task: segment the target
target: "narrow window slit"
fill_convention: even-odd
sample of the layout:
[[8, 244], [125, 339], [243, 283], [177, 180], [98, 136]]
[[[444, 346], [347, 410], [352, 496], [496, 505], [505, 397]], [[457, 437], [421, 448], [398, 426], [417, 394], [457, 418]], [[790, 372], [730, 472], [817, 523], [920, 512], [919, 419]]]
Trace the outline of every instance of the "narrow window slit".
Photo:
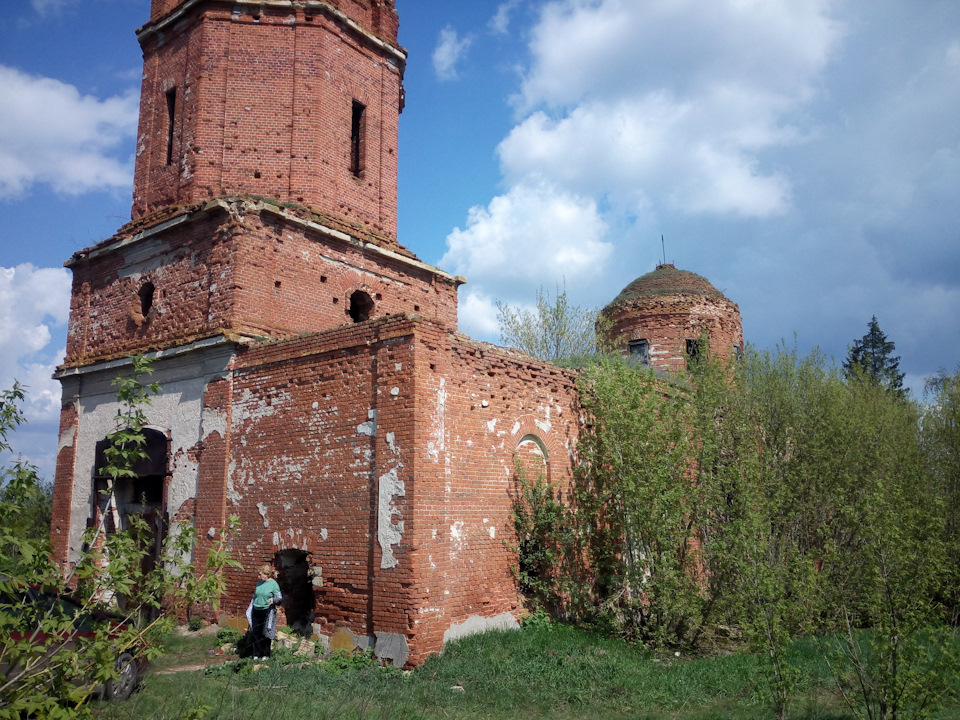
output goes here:
[[172, 88], [166, 92], [167, 121], [166, 165], [171, 165], [173, 160], [174, 124], [176, 105], [176, 88]]
[[350, 172], [356, 177], [362, 177], [364, 166], [365, 142], [365, 105], [355, 100], [352, 104], [351, 134], [350, 153]]

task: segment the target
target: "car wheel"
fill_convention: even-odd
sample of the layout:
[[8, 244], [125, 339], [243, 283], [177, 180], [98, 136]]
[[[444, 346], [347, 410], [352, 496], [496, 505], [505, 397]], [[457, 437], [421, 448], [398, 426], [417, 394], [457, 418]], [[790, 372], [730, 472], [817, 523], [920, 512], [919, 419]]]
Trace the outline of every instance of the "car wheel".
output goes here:
[[110, 700], [126, 700], [132, 693], [136, 685], [137, 679], [136, 662], [132, 655], [128, 652], [123, 652], [117, 659], [115, 667], [119, 676], [117, 679], [109, 681], [106, 686], [106, 697]]

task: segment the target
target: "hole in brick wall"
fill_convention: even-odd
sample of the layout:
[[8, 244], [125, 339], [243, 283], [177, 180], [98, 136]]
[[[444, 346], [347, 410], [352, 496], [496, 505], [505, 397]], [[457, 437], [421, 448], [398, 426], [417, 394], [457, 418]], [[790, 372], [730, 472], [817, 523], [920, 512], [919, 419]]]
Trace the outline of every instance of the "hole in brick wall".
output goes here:
[[374, 308], [374, 302], [368, 293], [358, 290], [351, 295], [348, 313], [354, 322], [363, 322], [369, 320], [371, 314]]
[[274, 563], [278, 570], [277, 580], [283, 596], [283, 607], [285, 611], [288, 625], [301, 634], [311, 633], [316, 600], [313, 590], [310, 563], [310, 555], [304, 551], [292, 549], [278, 552]]
[[382, 296], [380, 293], [376, 293], [375, 295], [375, 299], [378, 301], [382, 300]]
[[254, 174], [254, 178], [258, 178], [257, 179], [261, 178], [261, 174], [260, 171], [255, 171]]
[[327, 277], [325, 276], [321, 276], [320, 278], [320, 282], [322, 283], [326, 283], [327, 281]]
[[434, 363], [430, 363], [429, 367], [431, 371], [435, 370], [436, 368], [435, 364]]
[[414, 305], [414, 311], [419, 313], [420, 309], [419, 305]]
[[334, 297], [333, 299], [333, 303], [334, 305], [338, 304], [339, 300], [338, 298]]
[[152, 307], [155, 293], [155, 287], [152, 283], [148, 282], [142, 285], [138, 292], [140, 303], [141, 314], [146, 318]]
[[277, 289], [281, 288], [281, 281], [277, 280], [274, 284], [275, 288]]

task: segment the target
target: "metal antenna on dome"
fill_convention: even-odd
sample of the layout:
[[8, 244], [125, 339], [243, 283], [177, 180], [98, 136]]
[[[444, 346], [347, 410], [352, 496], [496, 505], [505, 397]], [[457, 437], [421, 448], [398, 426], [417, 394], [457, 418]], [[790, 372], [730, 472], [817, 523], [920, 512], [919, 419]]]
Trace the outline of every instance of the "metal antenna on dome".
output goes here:
[[661, 237], [662, 249], [663, 258], [663, 262], [662, 264], [666, 265], [665, 254], [665, 246], [664, 237], [662, 233]]

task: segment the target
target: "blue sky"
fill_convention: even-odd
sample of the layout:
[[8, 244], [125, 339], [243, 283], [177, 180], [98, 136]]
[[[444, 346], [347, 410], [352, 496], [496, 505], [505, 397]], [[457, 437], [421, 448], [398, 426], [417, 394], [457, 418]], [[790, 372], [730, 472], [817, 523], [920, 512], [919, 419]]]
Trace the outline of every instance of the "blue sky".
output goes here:
[[[804, 352], [815, 346], [840, 360], [874, 314], [896, 347], [909, 384], [920, 391], [924, 377], [960, 364], [960, 7], [956, 0], [398, 0], [401, 43], [410, 51], [400, 145], [400, 240], [424, 260], [469, 279], [460, 291], [461, 329], [480, 339], [496, 340], [494, 300], [530, 304], [538, 287], [564, 283], [575, 303], [602, 306], [632, 279], [655, 268], [665, 236], [666, 261], [703, 275], [740, 305], [747, 342], [769, 348], [784, 338]], [[74, 252], [109, 236], [129, 218], [141, 57], [133, 30], [148, 18], [150, 0], [9, 0], [0, 33], [0, 211], [0, 387], [19, 379], [29, 386], [28, 427], [15, 434], [16, 450], [52, 478], [60, 390], [49, 374], [62, 358], [69, 301], [69, 273], [61, 264]]]

